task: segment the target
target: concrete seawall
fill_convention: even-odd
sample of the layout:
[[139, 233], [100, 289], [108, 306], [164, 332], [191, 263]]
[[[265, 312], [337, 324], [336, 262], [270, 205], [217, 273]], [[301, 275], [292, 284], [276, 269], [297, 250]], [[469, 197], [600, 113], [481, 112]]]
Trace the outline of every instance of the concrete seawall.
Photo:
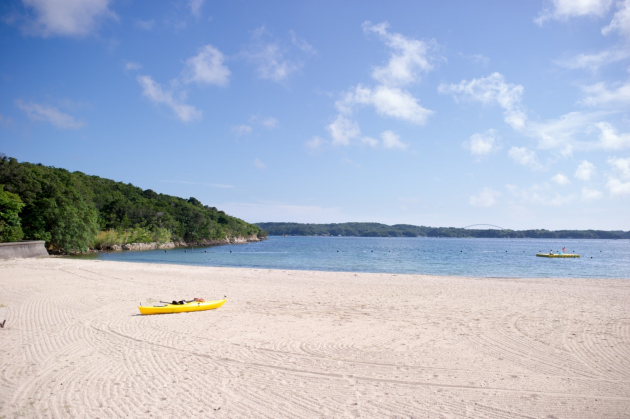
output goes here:
[[20, 258], [49, 257], [45, 247], [45, 241], [24, 241], [22, 242], [4, 243], [0, 243], [0, 259]]

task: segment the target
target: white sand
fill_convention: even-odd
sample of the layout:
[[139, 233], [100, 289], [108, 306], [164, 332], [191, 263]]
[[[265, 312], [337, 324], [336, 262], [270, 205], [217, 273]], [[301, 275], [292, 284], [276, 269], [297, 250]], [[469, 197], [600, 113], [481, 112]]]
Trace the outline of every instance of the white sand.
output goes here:
[[[630, 417], [630, 280], [542, 279], [477, 279], [473, 278], [192, 267], [60, 259], [0, 261], [0, 321], [7, 317], [6, 327], [0, 330], [0, 418], [27, 417], [229, 417], [344, 417], [611, 418]], [[229, 301], [221, 308], [207, 312], [140, 316], [136, 306], [147, 299], [220, 298], [225, 294]]]

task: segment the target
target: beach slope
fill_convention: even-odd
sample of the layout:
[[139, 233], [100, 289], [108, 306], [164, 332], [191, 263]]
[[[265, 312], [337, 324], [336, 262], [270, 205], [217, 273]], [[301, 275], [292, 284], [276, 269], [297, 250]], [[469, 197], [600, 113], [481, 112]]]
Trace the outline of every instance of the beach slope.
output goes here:
[[[198, 267], [52, 258], [0, 261], [0, 321], [7, 320], [0, 332], [0, 417], [226, 417], [287, 418], [306, 417], [630, 418], [630, 281], [577, 279], [500, 279]], [[150, 298], [165, 300], [192, 298], [220, 299], [226, 294], [227, 302], [219, 309], [201, 312], [142, 316], [136, 307]]]

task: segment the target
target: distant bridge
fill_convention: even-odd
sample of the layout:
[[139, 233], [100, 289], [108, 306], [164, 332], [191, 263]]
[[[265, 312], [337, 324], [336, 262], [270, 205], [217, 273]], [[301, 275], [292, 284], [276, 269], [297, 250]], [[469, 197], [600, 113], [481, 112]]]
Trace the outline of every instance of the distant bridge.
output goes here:
[[495, 225], [487, 224], [473, 224], [475, 225], [470, 225], [462, 228], [467, 229], [473, 227], [485, 226], [486, 227], [491, 227], [502, 230], [507, 230], [507, 229]]

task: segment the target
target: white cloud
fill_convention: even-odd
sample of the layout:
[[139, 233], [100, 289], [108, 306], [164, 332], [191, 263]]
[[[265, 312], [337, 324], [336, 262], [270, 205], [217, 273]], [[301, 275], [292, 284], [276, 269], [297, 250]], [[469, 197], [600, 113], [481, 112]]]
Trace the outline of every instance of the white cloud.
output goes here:
[[608, 162], [613, 171], [613, 175], [609, 175], [606, 187], [609, 191], [611, 195], [616, 196], [626, 195], [630, 194], [630, 157], [628, 158], [609, 158]]
[[477, 54], [467, 55], [460, 52], [458, 55], [463, 58], [469, 60], [475, 64], [478, 64], [483, 66], [487, 66], [489, 64], [490, 60], [490, 59], [482, 54]]
[[327, 143], [327, 141], [318, 136], [314, 136], [313, 138], [307, 141], [306, 140], [305, 146], [310, 149], [313, 150], [317, 150]]
[[[298, 59], [286, 57], [288, 51], [280, 45], [278, 41], [269, 41], [270, 34], [263, 25], [253, 32], [253, 40], [247, 49], [241, 55], [257, 67], [256, 69], [260, 78], [280, 82], [284, 80], [303, 66], [303, 62]], [[292, 32], [293, 43], [302, 51], [312, 55], [309, 49], [310, 45], [304, 40], [298, 38]]]
[[263, 118], [261, 122], [265, 128], [271, 129], [275, 128], [278, 124], [279, 121], [275, 118], [271, 117]]
[[188, 58], [185, 63], [185, 67], [183, 71], [183, 79], [186, 83], [211, 84], [220, 86], [224, 86], [228, 84], [230, 75], [230, 70], [223, 64], [224, 58], [223, 54], [216, 48], [209, 44], [200, 49], [196, 56]]
[[397, 88], [391, 88], [384, 86], [377, 86], [373, 92], [371, 100], [378, 114], [380, 114], [412, 122], [421, 125], [425, 124], [427, 119], [433, 112], [420, 106], [412, 95], [407, 92]]
[[296, 31], [290, 30], [292, 31], [289, 31], [293, 45], [294, 45], [302, 51], [308, 54], [309, 55], [315, 55], [317, 52], [307, 41], [303, 39], [298, 37], [295, 32]]
[[[428, 55], [429, 50], [433, 46], [425, 42], [405, 37], [400, 34], [387, 32], [389, 25], [385, 23], [374, 25], [369, 22], [364, 22], [362, 26], [366, 33], [376, 33], [385, 44], [393, 50], [387, 66], [375, 68], [372, 74], [373, 78], [380, 83], [374, 87], [364, 86], [359, 84], [345, 92], [340, 99], [335, 102], [335, 106], [340, 113], [334, 122], [326, 127], [332, 136], [332, 145], [349, 145], [351, 140], [360, 137], [361, 133], [358, 123], [349, 119], [357, 107], [370, 106], [380, 115], [414, 123], [420, 125], [424, 125], [429, 117], [434, 112], [421, 106], [413, 95], [399, 87], [419, 80], [419, 72], [424, 71], [429, 71], [433, 68]], [[408, 145], [400, 140], [397, 134], [388, 130], [381, 134], [382, 143], [377, 139], [369, 137], [364, 137], [360, 139], [362, 143], [374, 148], [381, 144], [386, 148], [394, 148], [405, 149]]]
[[[456, 100], [471, 100], [487, 104], [496, 104], [504, 109], [504, 120], [517, 131], [538, 140], [537, 148], [545, 150], [558, 149], [562, 155], [570, 155], [575, 148], [586, 150], [599, 148], [608, 149], [618, 149], [628, 146], [628, 136], [624, 134], [617, 134], [610, 124], [601, 121], [602, 117], [606, 115], [606, 111], [582, 112], [570, 112], [555, 119], [544, 121], [531, 121], [521, 109], [521, 99], [523, 91], [523, 86], [506, 83], [503, 76], [497, 72], [487, 77], [468, 81], [464, 80], [458, 84], [440, 85], [438, 89], [440, 93], [452, 94]], [[607, 91], [602, 83], [584, 89], [592, 94], [588, 99], [589, 104], [600, 104], [626, 101], [630, 102], [630, 85], [621, 87], [613, 92]], [[589, 136], [598, 130], [602, 132], [597, 142], [588, 140]], [[485, 144], [480, 142], [480, 147]]]
[[579, 102], [589, 106], [601, 106], [630, 105], [630, 82], [627, 82], [612, 90], [608, 88], [606, 83], [601, 82], [593, 85], [582, 87], [587, 96]]
[[433, 111], [423, 108], [410, 93], [402, 89], [389, 87], [381, 85], [377, 86], [373, 89], [359, 85], [355, 89], [347, 92], [342, 99], [334, 104], [341, 113], [352, 113], [354, 107], [358, 105], [369, 105], [373, 106], [378, 114], [404, 120], [421, 125], [425, 124], [429, 116], [432, 115]]
[[188, 122], [202, 117], [202, 112], [190, 105], [184, 104], [186, 97], [185, 92], [180, 93], [179, 97], [175, 97], [173, 91], [167, 91], [162, 88], [160, 84], [156, 83], [150, 76], [139, 76], [137, 79], [143, 90], [143, 95], [155, 103], [165, 105], [171, 109], [179, 119], [185, 122]]
[[196, 17], [200, 17], [201, 15], [201, 10], [203, 6], [204, 2], [204, 0], [189, 0], [188, 3], [188, 7], [190, 8], [192, 15]]
[[499, 192], [487, 187], [485, 187], [477, 196], [471, 196], [469, 200], [469, 204], [473, 206], [482, 207], [488, 207], [492, 206], [496, 204], [496, 198], [501, 195]]
[[[380, 146], [385, 149], [399, 149], [404, 150], [408, 148], [409, 144], [402, 142], [399, 135], [390, 130], [383, 131], [380, 136], [381, 140], [367, 136], [360, 137], [360, 130], [356, 122], [346, 119], [340, 114], [335, 121], [327, 127], [333, 139], [332, 142], [333, 145], [342, 145], [346, 146], [350, 145], [352, 139], [358, 139], [360, 143], [373, 148], [377, 148]], [[316, 136], [312, 140], [307, 141], [306, 146], [312, 149], [318, 149], [328, 142]]]
[[361, 140], [362, 143], [371, 147], [374, 148], [378, 147], [379, 143], [379, 140], [369, 137], [365, 136], [367, 137], [362, 137]]
[[559, 206], [568, 204], [575, 199], [575, 195], [561, 195], [554, 191], [549, 184], [545, 183], [541, 184], [536, 184], [526, 189], [520, 188], [514, 185], [506, 185], [509, 192], [514, 196], [521, 199], [523, 202], [547, 206]]
[[567, 185], [571, 183], [569, 179], [565, 175], [558, 173], [550, 179], [550, 180], [558, 185], [563, 186]]
[[598, 146], [587, 143], [578, 143], [575, 138], [576, 135], [582, 136], [590, 130], [596, 121], [604, 114], [600, 112], [585, 113], [579, 112], [570, 112], [556, 119], [542, 122], [532, 122], [528, 123], [525, 129], [525, 133], [530, 136], [538, 139], [538, 147], [541, 149], [560, 149], [563, 155], [571, 154], [574, 146], [578, 145], [584, 149], [592, 148]]
[[399, 87], [419, 80], [419, 71], [428, 71], [433, 68], [428, 57], [429, 43], [407, 38], [399, 34], [387, 32], [389, 25], [385, 23], [374, 25], [369, 22], [364, 22], [362, 26], [365, 32], [378, 34], [385, 44], [393, 50], [388, 66], [375, 68], [372, 75], [379, 83], [374, 88], [360, 84], [343, 93], [342, 97], [335, 102], [335, 106], [340, 113], [334, 122], [325, 127], [331, 135], [333, 145], [349, 145], [351, 141], [356, 138], [362, 143], [376, 149], [381, 143], [383, 148], [390, 149], [394, 148], [405, 149], [409, 146], [400, 140], [399, 136], [392, 131], [387, 130], [381, 134], [381, 140], [376, 139], [368, 136], [360, 138], [361, 133], [358, 123], [350, 119], [355, 110], [360, 107], [367, 106], [373, 107], [377, 114], [421, 125], [425, 124], [432, 111], [421, 106], [413, 95]]
[[125, 65], [125, 70], [128, 71], [133, 71], [138, 70], [142, 68], [142, 65], [138, 63], [132, 62], [126, 62]]
[[342, 164], [345, 166], [351, 167], [353, 168], [360, 169], [362, 166], [358, 163], [348, 158], [344, 158], [341, 160], [341, 164]]
[[262, 170], [263, 170], [267, 168], [267, 165], [262, 162], [262, 161], [257, 158], [254, 161], [254, 166], [259, 169]]
[[527, 118], [526, 114], [520, 109], [520, 104], [524, 89], [522, 85], [518, 85], [506, 83], [503, 75], [497, 72], [489, 76], [469, 81], [464, 80], [457, 84], [442, 84], [437, 88], [440, 93], [453, 95], [456, 100], [460, 99], [477, 101], [487, 105], [495, 104], [504, 109], [504, 118], [505, 122], [515, 129], [519, 129], [523, 128], [526, 122]]
[[547, 20], [555, 19], [558, 20], [566, 20], [570, 18], [593, 15], [594, 16], [601, 17], [609, 10], [613, 0], [551, 0], [551, 7], [545, 7], [538, 17], [534, 20], [538, 25], [542, 25]]
[[350, 120], [339, 114], [337, 117], [327, 128], [333, 140], [332, 145], [340, 145], [347, 146], [350, 144], [350, 140], [359, 137], [361, 132], [358, 123], [355, 121]]
[[240, 125], [232, 127], [232, 131], [238, 136], [249, 135], [252, 131], [252, 127], [247, 125]]
[[155, 25], [155, 20], [140, 20], [136, 21], [136, 26], [144, 30], [149, 31], [153, 29]]
[[229, 69], [223, 65], [224, 55], [212, 45], [206, 45], [200, 49], [197, 55], [187, 59], [183, 70], [179, 78], [171, 82], [171, 88], [167, 90], [149, 76], [139, 76], [137, 79], [143, 90], [143, 95], [156, 103], [168, 106], [180, 120], [187, 122], [202, 117], [202, 112], [194, 107], [185, 103], [186, 97], [186, 91], [181, 88], [182, 83], [210, 84], [224, 86], [228, 84], [230, 73]]
[[612, 20], [608, 26], [602, 28], [602, 34], [607, 35], [612, 32], [618, 32], [622, 37], [630, 38], [630, 0], [625, 0], [617, 3], [618, 9], [615, 13]]
[[580, 54], [569, 59], [558, 60], [554, 62], [559, 66], [571, 69], [588, 69], [595, 72], [601, 67], [610, 64], [627, 59], [630, 55], [630, 49], [624, 46], [614, 46], [595, 54]]
[[393, 50], [388, 63], [386, 67], [376, 67], [372, 74], [373, 78], [384, 85], [389, 86], [401, 86], [413, 83], [419, 80], [419, 73], [422, 71], [427, 72], [433, 69], [429, 54], [430, 50], [434, 48], [434, 42], [426, 42], [406, 37], [398, 33], [390, 33], [386, 30], [390, 27], [387, 22], [376, 24], [366, 21], [362, 26], [365, 32], [370, 32], [378, 34], [383, 42]]
[[581, 180], [585, 181], [589, 181], [594, 174], [596, 169], [594, 165], [588, 161], [584, 160], [578, 166], [574, 175], [577, 178]]
[[0, 126], [8, 127], [12, 125], [14, 121], [13, 120], [11, 117], [7, 117], [0, 114]]
[[536, 154], [533, 150], [530, 150], [525, 147], [512, 147], [508, 153], [509, 157], [519, 164], [529, 167], [533, 170], [538, 170], [542, 169], [542, 165], [538, 161]]
[[630, 180], [630, 157], [628, 158], [608, 158], [608, 162], [611, 166], [616, 174], [623, 179]]
[[403, 150], [408, 148], [408, 144], [404, 143], [400, 140], [400, 136], [393, 132], [388, 130], [381, 133], [381, 138], [383, 142], [383, 147], [387, 149], [401, 149]]
[[519, 104], [524, 90], [523, 86], [506, 83], [503, 75], [497, 72], [489, 76], [469, 81], [463, 80], [458, 84], [441, 84], [439, 87], [439, 93], [453, 94], [456, 99], [463, 98], [478, 101], [484, 104], [497, 104], [505, 109], [513, 109]]
[[18, 99], [15, 103], [17, 107], [26, 113], [29, 119], [37, 121], [43, 121], [48, 122], [59, 128], [72, 129], [77, 129], [82, 127], [86, 124], [82, 121], [78, 121], [72, 116], [62, 112], [55, 107], [47, 105], [43, 105], [33, 102], [26, 103]]
[[[609, 25], [603, 27], [601, 31], [604, 36], [614, 32], [621, 36], [622, 40], [618, 44], [594, 54], [580, 54], [570, 59], [557, 61], [558, 65], [572, 69], [583, 68], [587, 68], [594, 72], [603, 66], [627, 59], [630, 55], [630, 50], [627, 43], [630, 39], [630, 0], [616, 1], [617, 9]], [[573, 6], [578, 7], [591, 5], [599, 13], [593, 13], [601, 16], [610, 8], [611, 0], [599, 0], [601, 1], [589, 0], [576, 1], [570, 0], [562, 0]]]
[[609, 177], [606, 186], [612, 196], [619, 196], [626, 195], [630, 194], [630, 182], [624, 182], [617, 178], [613, 177]]
[[599, 146], [604, 149], [611, 149], [613, 150], [625, 148], [630, 148], [630, 133], [626, 133], [618, 134], [615, 129], [612, 125], [606, 122], [595, 123], [595, 126], [600, 129], [601, 133], [599, 136]]
[[250, 122], [262, 125], [264, 128], [268, 129], [272, 129], [276, 128], [279, 122], [276, 118], [272, 117], [262, 117], [258, 115], [252, 115], [250, 118]]
[[590, 201], [600, 199], [603, 197], [603, 193], [600, 191], [592, 189], [587, 188], [583, 188], [582, 191], [582, 200], [585, 201]]
[[496, 130], [492, 129], [488, 129], [485, 133], [476, 133], [471, 136], [468, 140], [463, 143], [463, 148], [469, 149], [472, 154], [478, 156], [482, 156], [490, 153], [497, 150], [499, 148], [495, 144], [498, 138]]
[[[611, 150], [616, 150], [630, 147], [630, 133], [618, 133], [610, 123], [600, 120], [607, 113], [603, 112], [593, 112], [589, 113], [577, 112], [571, 112], [556, 119], [542, 122], [531, 122], [527, 124], [523, 132], [528, 136], [538, 139], [538, 149], [559, 149], [564, 156], [572, 153], [573, 149], [588, 150], [598, 149]], [[593, 137], [598, 130], [600, 132], [596, 142], [588, 138]]]
[[35, 15], [34, 20], [29, 21], [25, 30], [28, 34], [40, 35], [44, 37], [53, 35], [68, 36], [80, 36], [89, 34], [97, 28], [98, 24], [102, 18], [110, 18], [117, 19], [117, 15], [108, 9], [110, 0], [22, 0], [24, 5], [34, 11]]
[[266, 44], [256, 51], [249, 54], [248, 58], [258, 66], [257, 70], [260, 78], [267, 79], [278, 82], [286, 79], [289, 75], [297, 70], [301, 67], [301, 64], [290, 61], [284, 58], [283, 53], [277, 44]]

